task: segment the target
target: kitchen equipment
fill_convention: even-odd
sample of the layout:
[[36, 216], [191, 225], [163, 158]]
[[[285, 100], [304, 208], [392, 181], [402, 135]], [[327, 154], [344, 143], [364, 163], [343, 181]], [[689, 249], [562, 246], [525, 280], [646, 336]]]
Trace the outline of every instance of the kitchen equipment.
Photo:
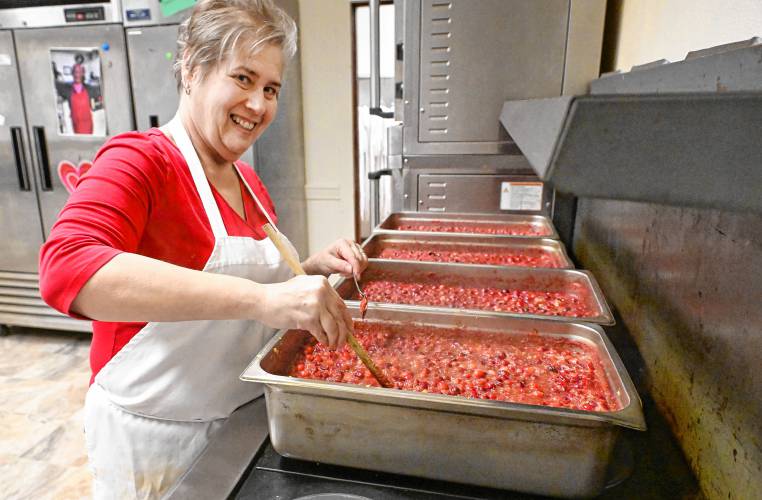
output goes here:
[[[387, 158], [359, 181], [374, 184], [383, 174], [391, 177], [390, 185], [380, 185], [376, 193], [388, 189], [392, 211], [552, 214], [554, 201], [553, 189], [540, 181], [498, 120], [502, 103], [507, 100], [551, 97], [586, 93], [589, 80], [598, 77], [606, 1], [544, 0], [533, 2], [517, 0], [480, 0], [478, 9], [467, 2], [444, 2], [436, 0], [395, 0], [395, 87], [394, 118], [399, 125], [379, 129], [385, 134]], [[367, 236], [377, 220], [371, 217], [361, 220], [362, 234]], [[371, 82], [380, 75], [378, 65], [370, 64]], [[368, 200], [362, 214], [373, 214], [374, 200]], [[476, 79], [480, 82], [479, 91], [473, 91]], [[372, 54], [373, 63], [380, 59]]]
[[[494, 214], [475, 214], [447, 213], [435, 214], [416, 212], [399, 212], [391, 214], [374, 229], [374, 233], [399, 233], [414, 234], [419, 237], [425, 237], [432, 234], [455, 234], [472, 237], [481, 237], [488, 236], [498, 238], [532, 238], [543, 237], [557, 239], [558, 235], [552, 223], [548, 217], [540, 215]], [[509, 227], [514, 228], [518, 231], [527, 231], [533, 234], [496, 234], [469, 232], [414, 230], [404, 230], [398, 229], [407, 225], [429, 227], [469, 227], [471, 231], [485, 231], [502, 227]]]
[[430, 233], [425, 235], [411, 234], [407, 232], [376, 232], [363, 242], [363, 249], [369, 258], [378, 259], [380, 254], [387, 249], [402, 249], [414, 247], [435, 251], [481, 252], [498, 254], [502, 253], [513, 254], [525, 254], [541, 256], [549, 262], [554, 263], [556, 268], [574, 268], [563, 244], [557, 240], [545, 238], [496, 238], [489, 236], [454, 234], [436, 234]]
[[[374, 309], [409, 311], [419, 309], [467, 315], [489, 315], [511, 317], [520, 317], [565, 322], [589, 322], [607, 325], [614, 325], [614, 318], [596, 281], [590, 272], [579, 270], [524, 268], [516, 268], [497, 266], [401, 261], [370, 259], [368, 267], [363, 274], [361, 282], [376, 280], [454, 285], [468, 287], [493, 287], [511, 289], [575, 293], [595, 315], [587, 317], [574, 317], [528, 314], [477, 309], [468, 309], [380, 303], [374, 301]], [[351, 298], [354, 293], [354, 286], [349, 280], [343, 279], [336, 283], [337, 292], [352, 306], [358, 306], [359, 302]]]
[[[512, 334], [526, 334], [535, 330], [541, 335], [570, 336], [596, 348], [607, 376], [622, 409], [614, 412], [589, 412], [404, 391], [389, 391], [378, 388], [294, 378], [287, 375], [295, 356], [309, 339], [307, 332], [292, 330], [277, 333], [242, 374], [241, 379], [265, 384], [271, 439], [274, 448], [283, 456], [321, 462], [554, 496], [591, 496], [601, 492], [608, 462], [621, 427], [644, 430], [645, 424], [638, 395], [621, 361], [602, 330], [598, 326], [491, 316], [463, 315], [451, 312], [374, 309], [366, 321], [393, 323], [410, 323]], [[359, 308], [350, 306], [353, 317], [359, 317]]]
[[[48, 1], [32, 8], [24, 0], [0, 3], [0, 155], [0, 225], [4, 236], [0, 242], [0, 323], [68, 330], [90, 330], [90, 322], [73, 320], [46, 306], [39, 296], [37, 260], [40, 248], [79, 177], [87, 172], [98, 148], [111, 136], [133, 129], [132, 110], [127, 53], [118, 2], [82, 2]], [[80, 83], [85, 91], [75, 91], [75, 78], [81, 78]]]
[[[379, 368], [375, 365], [363, 347], [359, 343], [351, 332], [347, 332], [347, 342], [353, 350], [376, 379], [382, 387], [389, 388], [394, 386]], [[298, 275], [304, 275], [305, 273], [301, 265], [295, 258], [290, 250], [284, 244], [279, 235], [277, 228], [268, 223], [262, 226], [263, 230], [276, 247], [292, 271]]]

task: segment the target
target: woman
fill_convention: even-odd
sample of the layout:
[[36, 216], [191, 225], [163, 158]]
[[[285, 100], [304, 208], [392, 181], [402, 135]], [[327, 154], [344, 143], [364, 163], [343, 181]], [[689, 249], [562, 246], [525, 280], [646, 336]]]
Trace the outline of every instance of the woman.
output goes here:
[[91, 169], [68, 201], [41, 252], [41, 291], [47, 303], [70, 315], [94, 319], [91, 364], [94, 376], [85, 403], [85, 430], [96, 498], [160, 498], [170, 493], [232, 411], [263, 393], [260, 385], [241, 382], [237, 378], [276, 328], [306, 328], [321, 342], [340, 348], [353, 326], [347, 310], [325, 277], [331, 273], [360, 274], [368, 261], [357, 245], [344, 239], [302, 262], [308, 276], [293, 276], [260, 226], [277, 218], [267, 192], [251, 168], [237, 160], [275, 118], [284, 62], [295, 52], [295, 24], [269, 0], [201, 1], [180, 31], [178, 46], [178, 81], [182, 89], [177, 116], [163, 128], [113, 137], [99, 152]]
[[85, 67], [81, 64], [74, 64], [72, 71], [74, 81], [71, 86], [71, 92], [69, 95], [69, 102], [71, 114], [72, 127], [75, 134], [93, 134], [93, 122], [91, 108], [91, 100], [90, 93], [85, 83]]
[[75, 134], [93, 134], [93, 118], [92, 113], [93, 99], [97, 98], [98, 93], [95, 89], [85, 83], [85, 76], [86, 70], [84, 64], [84, 58], [80, 53], [75, 56], [75, 63], [72, 67], [72, 73], [73, 83], [68, 83], [59, 81], [58, 72], [54, 65], [53, 69], [58, 95], [68, 103], [69, 107], [72, 126], [72, 132]]

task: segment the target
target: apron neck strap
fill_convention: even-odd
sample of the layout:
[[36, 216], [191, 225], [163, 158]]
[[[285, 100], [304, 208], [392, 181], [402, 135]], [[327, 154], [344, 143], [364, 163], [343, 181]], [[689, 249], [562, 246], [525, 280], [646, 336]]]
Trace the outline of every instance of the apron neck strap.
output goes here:
[[278, 230], [275, 224], [270, 216], [269, 212], [266, 210], [258, 197], [254, 192], [240, 171], [237, 165], [234, 164], [234, 167], [240, 179], [256, 203], [261, 212], [262, 212], [272, 227]]
[[227, 236], [227, 232], [225, 228], [219, 208], [212, 193], [211, 188], [198, 156], [178, 114], [166, 126], [174, 139], [188, 166], [205, 211], [210, 223], [215, 239], [219, 239]]

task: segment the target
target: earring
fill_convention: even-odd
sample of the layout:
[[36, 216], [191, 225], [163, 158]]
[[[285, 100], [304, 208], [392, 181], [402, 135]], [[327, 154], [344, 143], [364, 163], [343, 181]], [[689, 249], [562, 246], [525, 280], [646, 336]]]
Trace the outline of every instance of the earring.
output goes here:
[[190, 85], [186, 84], [184, 87], [184, 91], [186, 95], [190, 95], [191, 91], [190, 89]]

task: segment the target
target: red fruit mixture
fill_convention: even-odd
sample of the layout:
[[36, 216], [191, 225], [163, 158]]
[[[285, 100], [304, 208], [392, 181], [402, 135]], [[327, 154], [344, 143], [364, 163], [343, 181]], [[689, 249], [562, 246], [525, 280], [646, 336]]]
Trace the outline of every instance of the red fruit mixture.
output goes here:
[[416, 223], [403, 223], [398, 225], [395, 229], [403, 231], [415, 231], [482, 234], [497, 235], [526, 236], [545, 236], [551, 234], [548, 230], [544, 228], [534, 226], [530, 224], [511, 224], [501, 225], [475, 224], [471, 225], [460, 223], [459, 224], [423, 222]]
[[[508, 334], [493, 332], [479, 332], [414, 325], [393, 325], [357, 321], [355, 325], [355, 336], [398, 389], [475, 398], [594, 411], [616, 411], [620, 406], [608, 382], [595, 348], [583, 342], [560, 337], [542, 336], [538, 334]], [[298, 356], [289, 374], [296, 377], [377, 386], [377, 382], [348, 346], [336, 351], [329, 350], [321, 344], [310, 343]]]
[[558, 268], [563, 266], [559, 259], [551, 253], [539, 250], [511, 251], [504, 250], [500, 251], [496, 250], [470, 251], [450, 249], [435, 249], [412, 246], [392, 247], [385, 248], [375, 257], [382, 259], [405, 260], [431, 262], [441, 262], [514, 266], [553, 268]]
[[593, 317], [597, 315], [580, 297], [581, 293], [521, 290], [490, 287], [483, 288], [453, 285], [414, 283], [383, 280], [370, 280], [363, 283], [363, 290], [369, 300], [375, 302], [460, 308], [543, 315], [577, 317]]

